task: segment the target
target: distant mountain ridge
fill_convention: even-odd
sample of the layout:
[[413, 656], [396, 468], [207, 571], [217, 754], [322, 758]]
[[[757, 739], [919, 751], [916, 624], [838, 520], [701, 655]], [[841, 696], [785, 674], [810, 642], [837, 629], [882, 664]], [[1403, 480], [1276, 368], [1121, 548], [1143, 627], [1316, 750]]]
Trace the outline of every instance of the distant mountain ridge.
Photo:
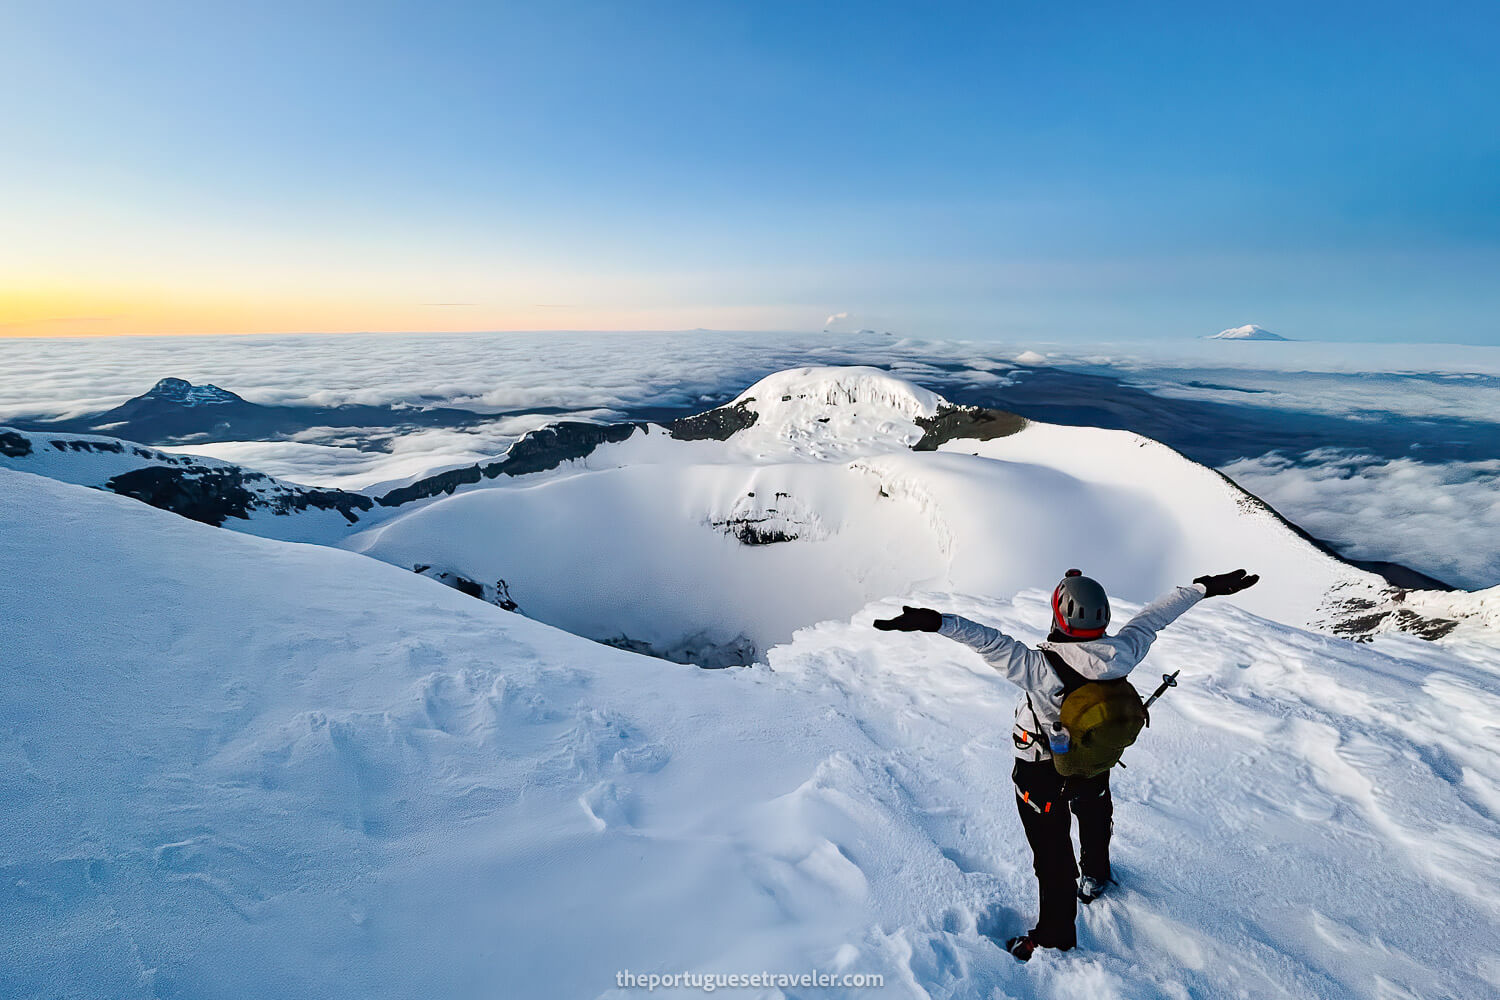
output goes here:
[[196, 385], [182, 378], [166, 377], [157, 382], [150, 390], [106, 411], [85, 416], [52, 420], [9, 420], [6, 425], [17, 429], [47, 433], [103, 434], [131, 442], [150, 445], [186, 444], [201, 440], [228, 441], [272, 440], [296, 434], [310, 427], [358, 428], [467, 427], [495, 419], [498, 414], [482, 414], [458, 408], [352, 404], [328, 407], [255, 403], [213, 384]]

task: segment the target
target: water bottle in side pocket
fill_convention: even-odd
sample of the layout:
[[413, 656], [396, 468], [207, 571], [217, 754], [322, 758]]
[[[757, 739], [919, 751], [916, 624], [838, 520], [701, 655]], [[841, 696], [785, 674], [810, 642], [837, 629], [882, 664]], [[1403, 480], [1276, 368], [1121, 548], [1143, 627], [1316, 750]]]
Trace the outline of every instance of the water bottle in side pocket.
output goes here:
[[1070, 736], [1066, 728], [1059, 722], [1052, 722], [1049, 732], [1049, 744], [1052, 755], [1064, 755], [1070, 750]]

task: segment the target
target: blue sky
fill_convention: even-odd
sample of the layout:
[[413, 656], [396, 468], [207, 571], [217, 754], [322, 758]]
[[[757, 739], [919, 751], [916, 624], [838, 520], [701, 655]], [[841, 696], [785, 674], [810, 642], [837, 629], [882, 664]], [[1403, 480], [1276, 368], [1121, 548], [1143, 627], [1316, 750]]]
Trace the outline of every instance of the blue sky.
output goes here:
[[830, 313], [849, 312], [848, 324], [930, 335], [1189, 337], [1252, 321], [1297, 338], [1500, 342], [1500, 72], [1492, 51], [1500, 21], [1494, 5], [1157, 5], [664, 3], [18, 4], [1, 11], [0, 112], [10, 152], [0, 164], [0, 332], [45, 334], [390, 329], [663, 328], [818, 329]]

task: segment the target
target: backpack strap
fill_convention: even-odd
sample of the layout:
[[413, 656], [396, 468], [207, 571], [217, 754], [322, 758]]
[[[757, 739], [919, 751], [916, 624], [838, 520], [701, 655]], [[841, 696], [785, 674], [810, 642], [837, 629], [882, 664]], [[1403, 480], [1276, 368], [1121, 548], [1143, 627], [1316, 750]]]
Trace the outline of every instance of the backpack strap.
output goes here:
[[1040, 650], [1062, 682], [1064, 699], [1069, 694], [1088, 683], [1089, 679], [1084, 677], [1066, 663], [1056, 651], [1049, 648]]

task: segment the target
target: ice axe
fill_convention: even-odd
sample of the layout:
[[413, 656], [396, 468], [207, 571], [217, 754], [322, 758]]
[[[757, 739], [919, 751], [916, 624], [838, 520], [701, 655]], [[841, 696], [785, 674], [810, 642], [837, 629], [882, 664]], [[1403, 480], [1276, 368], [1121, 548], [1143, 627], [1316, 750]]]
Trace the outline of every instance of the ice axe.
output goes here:
[[1169, 674], [1163, 674], [1161, 683], [1144, 703], [1143, 709], [1146, 713], [1146, 725], [1149, 726], [1149, 707], [1157, 700], [1170, 688], [1176, 687], [1178, 683], [1176, 678], [1180, 672], [1180, 669]]

